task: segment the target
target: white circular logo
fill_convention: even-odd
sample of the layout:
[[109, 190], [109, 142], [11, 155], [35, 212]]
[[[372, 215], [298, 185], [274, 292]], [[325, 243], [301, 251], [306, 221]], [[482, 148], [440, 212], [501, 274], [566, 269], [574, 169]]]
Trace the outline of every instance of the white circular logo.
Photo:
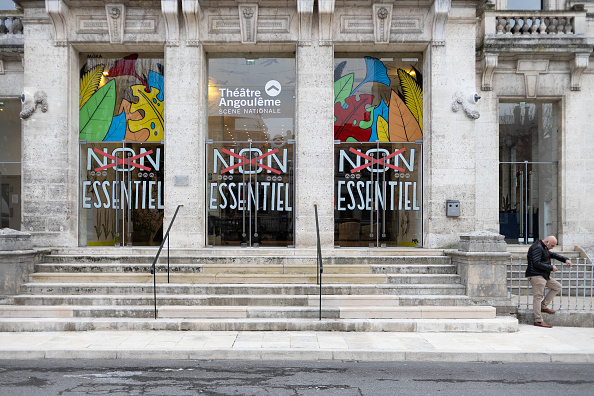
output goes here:
[[271, 80], [266, 83], [265, 87], [265, 91], [269, 96], [274, 97], [280, 94], [281, 90], [281, 84], [277, 81], [275, 80]]

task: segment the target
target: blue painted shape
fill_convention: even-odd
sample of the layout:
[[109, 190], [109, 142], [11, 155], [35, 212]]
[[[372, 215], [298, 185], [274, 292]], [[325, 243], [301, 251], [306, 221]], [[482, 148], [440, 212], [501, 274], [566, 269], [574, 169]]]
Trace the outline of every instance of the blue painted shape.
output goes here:
[[149, 71], [148, 81], [149, 87], [153, 88], [157, 88], [160, 91], [158, 95], [157, 94], [157, 99], [162, 102], [164, 99], [164, 76], [153, 71]]
[[123, 110], [121, 114], [113, 117], [112, 122], [104, 140], [105, 141], [120, 141], [124, 140], [126, 132], [126, 116]]
[[387, 68], [379, 59], [371, 57], [365, 56], [366, 68], [366, 76], [364, 80], [353, 90], [351, 95], [355, 93], [359, 87], [365, 83], [370, 82], [376, 82], [381, 83], [387, 86], [390, 86], [390, 79], [387, 74]]

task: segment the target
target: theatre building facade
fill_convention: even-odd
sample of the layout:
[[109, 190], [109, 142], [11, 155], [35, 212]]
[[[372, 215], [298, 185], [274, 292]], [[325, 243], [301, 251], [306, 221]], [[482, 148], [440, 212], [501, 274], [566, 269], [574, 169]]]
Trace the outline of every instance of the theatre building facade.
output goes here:
[[316, 247], [316, 210], [323, 249], [444, 248], [455, 246], [461, 234], [482, 230], [501, 233], [508, 244], [523, 245], [552, 234], [566, 247], [594, 245], [594, 166], [593, 111], [594, 68], [588, 63], [594, 47], [594, 4], [588, 1], [312, 0], [182, 0], [142, 1], [19, 0], [15, 11], [0, 11], [0, 173], [3, 227], [31, 233], [35, 247], [103, 247], [158, 246], [175, 214], [170, 243], [177, 248], [263, 248], [310, 249]]

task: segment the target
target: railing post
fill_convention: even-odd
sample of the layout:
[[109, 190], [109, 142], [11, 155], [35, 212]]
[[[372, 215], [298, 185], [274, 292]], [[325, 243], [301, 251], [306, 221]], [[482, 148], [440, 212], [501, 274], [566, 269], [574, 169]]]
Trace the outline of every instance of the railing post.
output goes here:
[[322, 318], [322, 281], [323, 265], [321, 251], [320, 235], [319, 230], [319, 225], [317, 208], [317, 204], [314, 204], [315, 215], [316, 223], [317, 245], [317, 278], [319, 286], [319, 320], [323, 319]]

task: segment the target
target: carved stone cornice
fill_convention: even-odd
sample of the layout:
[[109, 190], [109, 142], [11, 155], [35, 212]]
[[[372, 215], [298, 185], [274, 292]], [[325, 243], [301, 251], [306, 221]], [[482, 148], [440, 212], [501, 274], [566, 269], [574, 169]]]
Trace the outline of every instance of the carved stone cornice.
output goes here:
[[126, 17], [126, 9], [124, 4], [106, 4], [105, 7], [108, 24], [108, 28], [110, 39], [110, 44], [122, 44], [124, 41], [124, 25]]
[[575, 53], [573, 61], [571, 65], [571, 80], [570, 89], [573, 91], [581, 91], [581, 76], [583, 72], [589, 65], [589, 61], [590, 53]]
[[240, 25], [241, 33], [241, 40], [242, 44], [255, 44], [257, 40], [256, 36], [258, 17], [258, 4], [242, 4], [238, 6], [239, 12]]
[[319, 24], [319, 35], [320, 45], [333, 45], [332, 24], [333, 17], [335, 6], [335, 0], [318, 0]]
[[392, 4], [374, 4], [373, 7], [374, 36], [375, 44], [386, 44], [390, 42], [390, 35], [392, 16], [392, 12], [393, 8]]
[[311, 45], [312, 25], [312, 21], [314, 5], [314, 0], [297, 0], [297, 6], [299, 21], [299, 45]]
[[66, 13], [68, 12], [68, 8], [65, 3], [61, 0], [45, 0], [45, 6], [47, 14], [50, 16], [54, 30], [54, 46], [66, 46], [68, 42], [67, 32], [66, 17]]
[[200, 10], [199, 0], [182, 0], [182, 10], [184, 18], [186, 29], [186, 46], [200, 46], [199, 24]]
[[524, 74], [525, 90], [526, 98], [537, 98], [538, 94], [538, 79], [539, 75], [548, 73], [549, 60], [537, 60], [521, 59], [517, 61], [517, 65], [516, 74]]
[[434, 19], [433, 20], [433, 27], [432, 46], [441, 46], [445, 45], [445, 37], [446, 25], [448, 17], [448, 14], [451, 8], [451, 0], [435, 0], [433, 4]]
[[492, 84], [493, 75], [496, 68], [498, 64], [498, 54], [489, 53], [485, 53], [482, 62], [482, 82], [481, 89], [484, 91], [490, 91], [493, 89]]
[[178, 9], [178, 0], [161, 0], [161, 10], [164, 17], [166, 30], [166, 46], [179, 46], [179, 32]]

